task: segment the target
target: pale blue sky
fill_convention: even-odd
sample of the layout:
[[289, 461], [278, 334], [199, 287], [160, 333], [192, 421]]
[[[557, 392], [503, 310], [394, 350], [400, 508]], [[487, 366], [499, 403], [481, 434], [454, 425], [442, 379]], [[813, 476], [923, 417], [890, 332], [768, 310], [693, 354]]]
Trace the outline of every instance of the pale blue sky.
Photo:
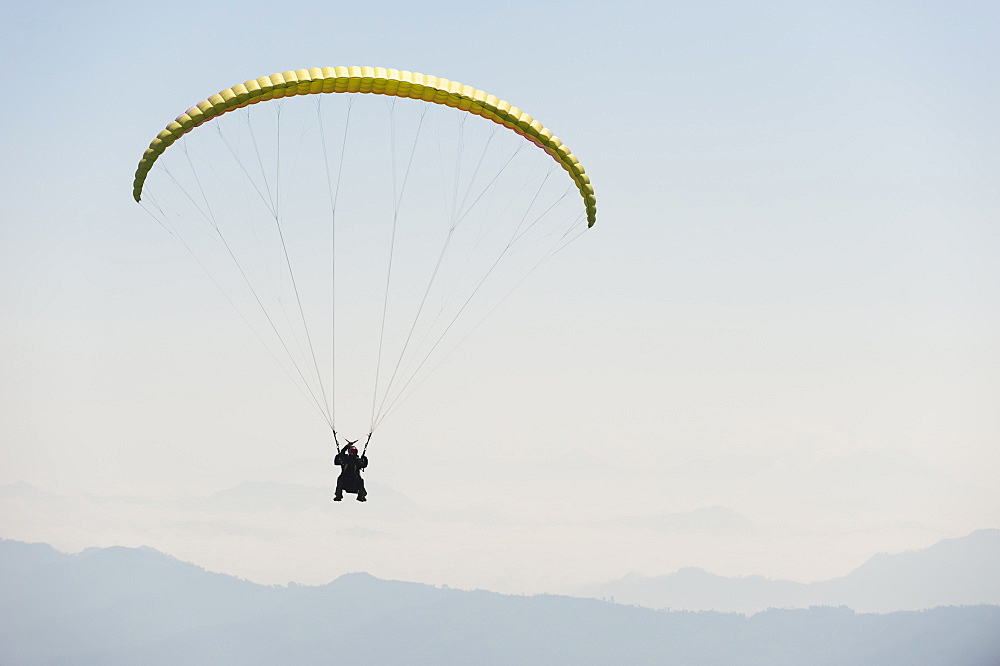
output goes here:
[[[12, 503], [0, 505], [0, 536], [49, 541], [70, 549], [113, 542], [144, 543], [238, 574], [270, 580], [324, 580], [365, 565], [350, 561], [311, 565], [310, 553], [330, 545], [307, 535], [317, 531], [363, 549], [367, 529], [392, 536], [399, 558], [382, 555], [372, 573], [431, 582], [539, 590], [637, 570], [656, 575], [684, 565], [806, 579], [843, 572], [874, 551], [915, 547], [999, 524], [1000, 271], [998, 87], [1000, 11], [994, 3], [364, 3], [88, 3], [12, 4], [0, 26], [0, 61], [14, 80], [2, 109], [0, 264], [0, 484], [22, 481], [60, 493], [201, 495], [248, 480], [332, 485], [324, 429], [197, 270], [130, 198], [134, 166], [153, 135], [186, 107], [236, 82], [288, 69], [365, 63], [424, 72], [475, 85], [522, 106], [563, 138], [588, 168], [598, 196], [599, 224], [526, 285], [489, 330], [471, 340], [386, 427], [370, 477], [432, 510], [472, 506], [464, 522], [397, 522], [390, 511], [363, 522], [357, 513], [319, 513], [245, 561], [224, 531], [137, 530], [161, 515], [75, 516]], [[754, 535], [698, 537], [591, 529], [587, 521], [678, 513], [723, 504], [761, 527]], [[447, 546], [460, 541], [495, 554], [479, 568]], [[567, 571], [564, 561], [590, 549], [610, 556]], [[263, 517], [214, 516], [213, 523], [263, 527]], [[427, 489], [423, 481], [442, 455], [446, 480]], [[502, 574], [515, 563], [532, 583], [521, 588]], [[540, 550], [507, 545], [521, 538], [544, 542]]]

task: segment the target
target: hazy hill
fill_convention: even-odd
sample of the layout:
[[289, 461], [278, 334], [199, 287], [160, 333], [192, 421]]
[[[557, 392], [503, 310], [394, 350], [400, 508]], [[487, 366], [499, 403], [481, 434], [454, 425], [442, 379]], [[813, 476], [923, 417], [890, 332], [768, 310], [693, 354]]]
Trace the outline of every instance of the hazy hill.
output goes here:
[[965, 537], [945, 540], [921, 550], [897, 554], [879, 554], [848, 575], [832, 580], [806, 584], [753, 576], [733, 578], [718, 576], [696, 568], [686, 568], [669, 575], [650, 577], [632, 574], [616, 581], [587, 586], [577, 591], [582, 596], [614, 599], [617, 603], [634, 604], [659, 609], [713, 610], [751, 613], [770, 608], [807, 608], [811, 606], [845, 606], [862, 612], [889, 612], [897, 610], [916, 610], [951, 605], [1000, 604], [1000, 529], [977, 531]]
[[750, 617], [712, 612], [661, 612], [593, 600], [551, 596], [524, 597], [444, 589], [351, 573], [325, 586], [268, 587], [210, 572], [146, 548], [90, 549], [75, 555], [59, 553], [45, 545], [0, 541], [0, 663], [7, 664], [417, 664], [683, 664], [687, 665], [812, 664], [995, 666], [1000, 662], [1000, 606], [983, 606], [863, 616], [843, 607], [767, 611]]

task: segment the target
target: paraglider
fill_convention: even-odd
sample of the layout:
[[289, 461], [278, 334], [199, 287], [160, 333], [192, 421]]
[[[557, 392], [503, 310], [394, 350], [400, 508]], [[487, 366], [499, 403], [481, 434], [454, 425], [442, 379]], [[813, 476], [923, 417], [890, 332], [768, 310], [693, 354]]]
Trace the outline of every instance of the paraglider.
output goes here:
[[[344, 492], [357, 495], [357, 501], [362, 502], [367, 501], [367, 493], [361, 473], [368, 465], [368, 459], [366, 455], [367, 443], [364, 452], [359, 456], [356, 444], [358, 440], [349, 440], [342, 450], [338, 448], [338, 452], [333, 461], [334, 465], [341, 467], [341, 472], [338, 478], [334, 497], [334, 501], [342, 501]], [[336, 444], [336, 436], [334, 432], [335, 442]]]
[[[283, 72], [229, 87], [176, 117], [149, 145], [135, 171], [132, 196], [195, 258], [333, 433], [340, 472], [336, 500], [346, 491], [367, 499], [361, 472], [368, 462], [351, 441], [342, 451], [336, 438], [338, 409], [357, 417], [359, 386], [372, 386], [368, 438], [535, 269], [596, 223], [595, 192], [580, 161], [552, 132], [519, 108], [481, 90], [449, 80], [401, 70], [369, 67], [327, 67]], [[214, 129], [179, 140], [203, 124]], [[383, 108], [361, 102], [365, 98], [382, 98]]]

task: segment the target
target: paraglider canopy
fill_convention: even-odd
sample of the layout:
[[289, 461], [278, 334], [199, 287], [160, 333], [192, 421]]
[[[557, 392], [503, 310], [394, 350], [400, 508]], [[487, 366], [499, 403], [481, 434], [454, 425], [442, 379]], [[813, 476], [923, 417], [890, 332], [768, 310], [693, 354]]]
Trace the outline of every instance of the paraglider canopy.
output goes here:
[[[551, 131], [522, 110], [482, 90], [434, 76], [378, 67], [326, 67], [289, 71], [247, 81], [218, 92], [180, 115], [155, 137], [136, 166], [132, 197], [189, 251], [298, 388], [324, 418], [336, 442], [336, 398], [372, 385], [370, 422], [366, 445], [377, 427], [536, 269], [596, 222], [596, 201], [590, 180], [576, 156]], [[375, 370], [365, 379], [341, 379], [345, 367], [353, 371], [368, 357]], [[383, 110], [356, 101], [363, 99], [384, 101]]]
[[407, 71], [364, 66], [315, 68], [278, 73], [245, 82], [219, 92], [180, 115], [153, 139], [140, 161], [134, 178], [133, 197], [140, 202], [146, 176], [159, 156], [179, 138], [196, 127], [224, 113], [260, 102], [299, 95], [330, 93], [369, 93], [415, 99], [461, 109], [503, 125], [521, 135], [553, 156], [572, 177], [586, 203], [588, 227], [596, 223], [596, 200], [593, 189], [582, 165], [564, 144], [540, 123], [518, 108], [483, 91], [449, 80]]

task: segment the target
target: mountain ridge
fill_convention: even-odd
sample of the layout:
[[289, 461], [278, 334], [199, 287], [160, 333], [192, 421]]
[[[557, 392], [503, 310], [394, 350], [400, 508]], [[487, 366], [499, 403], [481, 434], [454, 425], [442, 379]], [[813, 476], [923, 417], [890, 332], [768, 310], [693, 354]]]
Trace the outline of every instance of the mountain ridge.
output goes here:
[[824, 581], [801, 583], [758, 576], [724, 577], [693, 567], [683, 568], [671, 574], [651, 577], [633, 573], [618, 580], [578, 587], [576, 595], [594, 598], [614, 598], [617, 602], [659, 609], [712, 610], [727, 612], [754, 613], [770, 608], [807, 608], [811, 606], [846, 606], [858, 611], [883, 613], [901, 610], [919, 610], [951, 605], [1000, 604], [1000, 553], [1000, 529], [982, 529], [963, 537], [943, 540], [925, 548], [895, 554], [879, 553], [848, 574]]
[[0, 663], [51, 665], [273, 663], [326, 664], [335, 659], [363, 663], [432, 664], [660, 664], [671, 661], [696, 666], [747, 664], [839, 666], [860, 663], [894, 666], [987, 666], [1000, 662], [1000, 606], [981, 606], [886, 614], [859, 614], [847, 608], [773, 609], [747, 617], [736, 613], [668, 611], [555, 595], [522, 596], [442, 588], [419, 583], [382, 580], [363, 572], [346, 574], [322, 586], [266, 586], [203, 569], [150, 548], [90, 548], [75, 554], [60, 553], [47, 545], [0, 540]]

